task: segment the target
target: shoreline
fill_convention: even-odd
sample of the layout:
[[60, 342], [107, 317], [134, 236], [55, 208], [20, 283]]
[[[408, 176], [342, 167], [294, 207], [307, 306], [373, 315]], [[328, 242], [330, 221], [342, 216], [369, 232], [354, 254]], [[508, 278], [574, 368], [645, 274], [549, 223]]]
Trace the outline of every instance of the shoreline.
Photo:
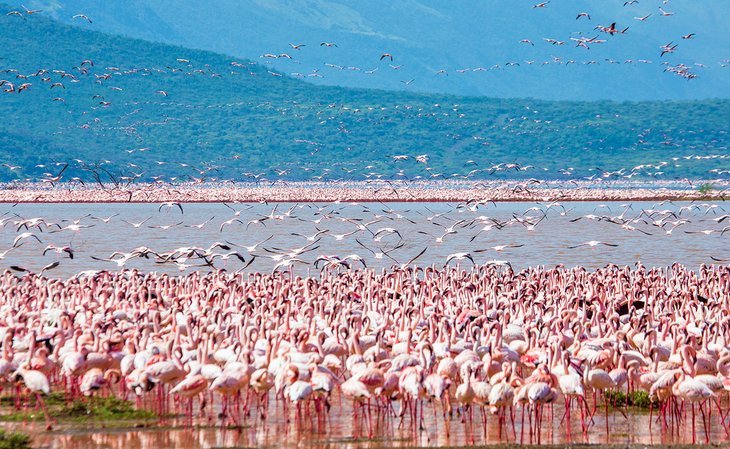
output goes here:
[[142, 184], [120, 188], [111, 186], [87, 188], [76, 185], [59, 184], [51, 188], [46, 184], [0, 185], [0, 202], [7, 203], [156, 203], [170, 201], [189, 203], [229, 202], [234, 203], [269, 202], [448, 202], [485, 201], [512, 202], [562, 201], [701, 201], [724, 200], [727, 187], [724, 183], [709, 191], [691, 188], [673, 183], [658, 183], [649, 187], [644, 183], [632, 185], [625, 183], [618, 184], [570, 183], [542, 182], [535, 187], [521, 183], [494, 182], [490, 184], [478, 183], [471, 185], [464, 183], [441, 182], [410, 184], [405, 188], [392, 183], [306, 183], [298, 182], [285, 185], [263, 186], [252, 184], [239, 184], [231, 186], [216, 184], [184, 184], [167, 187], [150, 184]]

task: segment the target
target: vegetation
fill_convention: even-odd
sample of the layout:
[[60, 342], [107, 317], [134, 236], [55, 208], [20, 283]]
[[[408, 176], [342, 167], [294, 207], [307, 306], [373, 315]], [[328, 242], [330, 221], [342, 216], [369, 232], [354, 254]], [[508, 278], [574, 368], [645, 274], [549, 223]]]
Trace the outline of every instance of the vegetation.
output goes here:
[[[51, 417], [60, 420], [80, 420], [85, 421], [94, 420], [98, 421], [141, 420], [153, 420], [156, 416], [152, 411], [141, 409], [136, 409], [131, 402], [113, 397], [103, 397], [95, 396], [88, 398], [76, 399], [70, 402], [65, 401], [63, 393], [54, 392], [45, 399]], [[23, 421], [35, 419], [42, 419], [41, 411], [36, 411], [33, 405], [26, 411], [0, 415], [0, 420], [9, 421]]]
[[607, 401], [617, 407], [622, 407], [627, 405], [632, 407], [649, 410], [650, 406], [656, 407], [659, 405], [656, 401], [652, 400], [647, 392], [641, 391], [633, 391], [628, 396], [624, 393], [619, 391], [606, 391], [606, 397]]
[[[726, 128], [730, 113], [730, 100], [625, 103], [607, 102], [555, 102], [524, 99], [508, 100], [317, 86], [267, 70], [266, 66], [213, 53], [103, 34], [67, 26], [38, 15], [25, 20], [0, 14], [0, 78], [7, 81], [0, 90], [0, 165], [0, 181], [41, 179], [46, 172], [55, 175], [68, 162], [64, 180], [77, 176], [87, 182], [95, 179], [94, 172], [104, 181], [150, 180], [159, 175], [174, 181], [197, 179], [276, 180], [371, 179], [379, 174], [389, 178], [439, 178], [470, 174], [470, 178], [572, 178], [619, 179], [623, 176], [666, 179], [683, 178], [716, 178], [730, 140]], [[527, 170], [492, 166], [501, 163], [513, 163]], [[429, 155], [427, 164], [415, 161], [416, 155]], [[409, 155], [407, 160], [394, 161], [394, 155]], [[16, 92], [23, 83], [32, 84], [26, 90]]]
[[17, 432], [7, 432], [4, 430], [0, 429], [0, 449], [23, 449], [30, 448], [31, 439], [30, 439], [29, 435], [23, 433]]
[[713, 192], [716, 188], [716, 186], [712, 183], [703, 183], [697, 190], [698, 192], [702, 194], [708, 194]]

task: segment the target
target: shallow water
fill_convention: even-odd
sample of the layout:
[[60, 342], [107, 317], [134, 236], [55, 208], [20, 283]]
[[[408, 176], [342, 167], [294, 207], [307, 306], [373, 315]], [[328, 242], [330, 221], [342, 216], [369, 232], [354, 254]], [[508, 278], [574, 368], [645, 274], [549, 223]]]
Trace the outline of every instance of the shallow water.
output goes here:
[[[17, 230], [14, 221], [37, 217], [66, 226], [65, 220], [81, 219], [80, 224], [94, 226], [76, 231], [51, 232], [55, 228], [31, 229], [43, 243], [30, 239], [0, 260], [1, 270], [14, 265], [36, 271], [58, 259], [59, 266], [46, 272], [48, 276], [69, 277], [83, 270], [118, 269], [116, 263], [96, 261], [90, 257], [108, 258], [114, 251], [130, 252], [135, 247], [146, 246], [159, 253], [193, 245], [207, 247], [213, 243], [228, 241], [241, 245], [249, 245], [273, 236], [253, 252], [258, 255], [247, 271], [270, 271], [277, 263], [268, 256], [312, 243], [294, 233], [311, 236], [319, 229], [330, 231], [320, 237], [315, 250], [299, 256], [310, 264], [319, 255], [338, 255], [359, 254], [371, 268], [389, 267], [395, 262], [385, 257], [378, 259], [356, 243], [356, 238], [372, 250], [393, 248], [401, 242], [403, 246], [389, 254], [401, 264], [427, 248], [426, 253], [414, 263], [423, 266], [444, 264], [448, 255], [457, 252], [471, 252], [477, 264], [493, 260], [509, 261], [516, 269], [539, 265], [552, 266], [559, 264], [597, 268], [609, 263], [633, 265], [638, 260], [648, 266], [669, 266], [676, 261], [694, 268], [703, 263], [712, 263], [711, 257], [730, 258], [729, 233], [690, 234], [685, 231], [722, 230], [730, 221], [716, 222], [711, 220], [727, 213], [723, 203], [699, 205], [691, 210], [682, 209], [690, 203], [632, 203], [630, 209], [619, 203], [576, 202], [547, 208], [547, 204], [513, 203], [490, 204], [471, 210], [444, 203], [346, 204], [235, 204], [241, 223], [234, 222], [220, 231], [221, 223], [234, 217], [233, 211], [221, 203], [183, 204], [184, 214], [177, 208], [158, 210], [158, 204], [38, 204], [0, 205], [0, 212], [8, 219], [0, 232], [0, 250], [8, 249], [23, 229]], [[531, 230], [516, 222], [502, 228], [483, 232], [470, 241], [484, 225], [478, 220], [487, 217], [503, 222], [526, 213], [536, 221], [546, 212], [546, 218]], [[664, 228], [645, 223], [650, 219], [643, 210], [667, 210], [688, 221], [667, 235], [668, 225]], [[155, 264], [153, 259], [133, 259], [125, 267], [172, 273], [182, 272], [173, 264]], [[606, 220], [573, 219], [589, 214], [617, 217], [623, 213], [623, 218], [636, 218], [630, 225], [652, 235], [626, 229]], [[400, 235], [385, 235], [377, 242], [371, 232], [356, 229], [355, 220], [369, 221], [381, 220], [367, 226], [373, 232], [386, 227], [397, 229]], [[75, 252], [73, 259], [50, 252], [43, 256], [43, 249], [49, 244], [72, 246]], [[216, 258], [215, 267], [235, 270], [243, 266], [236, 258], [225, 261]], [[274, 215], [290, 214], [280, 219], [268, 219], [262, 224], [246, 224], [251, 220], [271, 214], [275, 206]], [[568, 248], [591, 239], [618, 245]], [[460, 220], [465, 220], [440, 242], [435, 239], [444, 233], [444, 229]], [[318, 271], [311, 266], [297, 265], [298, 274]], [[106, 223], [85, 216], [107, 217], [116, 213], [121, 214]], [[497, 245], [525, 245], [500, 251], [488, 248]], [[139, 229], [120, 221], [139, 222], [149, 218]], [[212, 217], [212, 221], [200, 229], [186, 226], [202, 223]], [[148, 228], [157, 225], [177, 225], [167, 230]], [[353, 233], [338, 241], [331, 234]], [[250, 257], [245, 249], [233, 247], [241, 252], [248, 263]], [[185, 273], [192, 269], [211, 270], [210, 266], [184, 269]], [[191, 259], [187, 264], [199, 266], [199, 261]], [[472, 263], [465, 259], [461, 265], [467, 267]]]
[[[480, 410], [474, 410], [472, 429], [473, 435], [467, 435], [464, 422], [455, 414], [445, 425], [439, 407], [436, 418], [430, 405], [425, 406], [424, 431], [414, 430], [408, 416], [400, 427], [399, 418], [373, 414], [373, 438], [368, 438], [367, 421], [362, 418], [362, 409], [356, 423], [353, 417], [351, 403], [334, 395], [331, 413], [320, 422], [311, 407], [307, 417], [297, 421], [293, 410], [289, 409], [290, 422], [286, 422], [281, 403], [271, 403], [270, 413], [266, 422], [260, 421], [254, 411], [251, 418], [245, 419], [241, 429], [220, 428], [201, 419], [195, 428], [186, 428], [181, 423], [168, 420], [157, 424], [148, 423], [142, 428], [118, 423], [61, 425], [51, 432], [44, 432], [42, 419], [34, 424], [7, 424], [2, 427], [29, 432], [33, 437], [34, 447], [45, 447], [57, 449], [77, 449], [95, 447], [118, 449], [207, 448], [215, 447], [258, 446], [298, 448], [365, 448], [423, 446], [463, 446], [473, 444], [538, 444], [537, 434], [530, 436], [529, 411], [525, 414], [523, 427], [521, 407], [514, 408], [515, 430], [513, 435], [509, 413], [506, 422], [501, 428], [497, 416], [489, 414], [485, 428]], [[584, 435], [581, 429], [579, 412], [575, 407], [572, 411], [570, 435], [563, 414], [564, 409], [562, 399], [552, 409], [544, 408], [539, 444], [585, 443], [590, 444], [671, 444], [692, 443], [691, 410], [687, 405], [686, 417], [679, 426], [668, 421], [669, 427], [663, 427], [655, 412], [651, 422], [648, 412], [628, 409], [626, 418], [621, 412], [611, 411], [608, 416], [608, 428], [611, 434], [606, 434], [606, 418], [599, 399], [599, 407], [594, 417], [594, 423]], [[720, 424], [717, 411], [713, 405], [709, 437], [712, 443], [725, 443], [730, 440]], [[696, 421], [697, 443], [705, 443], [700, 410], [696, 408]], [[396, 411], [400, 405], [394, 404]]]

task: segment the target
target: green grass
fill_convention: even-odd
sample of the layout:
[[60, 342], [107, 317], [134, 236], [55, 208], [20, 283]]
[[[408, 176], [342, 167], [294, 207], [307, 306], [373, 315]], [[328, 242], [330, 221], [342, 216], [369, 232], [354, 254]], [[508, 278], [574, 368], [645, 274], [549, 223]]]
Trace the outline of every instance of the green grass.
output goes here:
[[76, 400], [64, 409], [62, 416], [69, 416], [73, 418], [91, 418], [101, 420], [132, 420], [155, 419], [154, 413], [148, 410], [141, 409], [135, 409], [131, 402], [111, 397], [94, 397], [86, 401], [80, 400]]
[[17, 432], [7, 432], [4, 430], [0, 429], [0, 449], [23, 449], [30, 448], [30, 444], [31, 440], [29, 435], [23, 433]]
[[702, 194], [709, 194], [716, 190], [716, 187], [714, 183], [707, 183], [700, 185], [696, 191]]
[[[45, 399], [50, 416], [56, 420], [69, 421], [87, 420], [106, 421], [113, 421], [148, 420], [155, 419], [156, 415], [152, 411], [141, 409], [135, 409], [131, 402], [112, 397], [94, 397], [75, 400], [69, 403], [64, 400], [62, 393], [54, 393]], [[0, 415], [0, 420], [9, 421], [20, 421], [43, 418], [41, 410], [35, 411], [35, 404], [30, 405], [31, 411], [15, 412], [8, 414]]]
[[652, 401], [648, 393], [643, 391], [633, 391], [628, 397], [625, 393], [618, 391], [606, 391], [606, 399], [612, 404], [618, 407], [622, 407], [626, 405], [628, 400], [628, 406], [643, 409], [649, 409], [652, 405], [655, 407], [659, 405], [656, 401]]
[[[65, 395], [63, 392], [53, 392], [48, 395], [44, 396], [45, 403], [50, 407], [62, 405], [66, 404]], [[15, 397], [11, 396], [3, 396], [0, 400], [0, 406], [15, 406]]]

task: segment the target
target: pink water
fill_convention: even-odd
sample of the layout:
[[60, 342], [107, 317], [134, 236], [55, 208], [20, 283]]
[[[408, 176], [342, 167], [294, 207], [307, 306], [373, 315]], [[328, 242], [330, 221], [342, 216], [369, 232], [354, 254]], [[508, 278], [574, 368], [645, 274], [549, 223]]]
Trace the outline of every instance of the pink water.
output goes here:
[[[193, 448], [270, 446], [274, 447], [363, 448], [415, 446], [455, 446], [499, 444], [538, 444], [537, 434], [530, 435], [529, 411], [525, 412], [524, 425], [521, 424], [522, 414], [521, 406], [514, 409], [515, 431], [513, 435], [510, 418], [500, 430], [498, 417], [488, 413], [485, 427], [480, 409], [474, 410], [471, 435], [466, 433], [467, 425], [455, 411], [453, 418], [444, 422], [438, 405], [435, 417], [433, 407], [426, 402], [423, 430], [414, 429], [408, 415], [401, 426], [399, 417], [378, 415], [373, 405], [373, 437], [368, 439], [368, 427], [360, 409], [357, 421], [354, 420], [351, 404], [335, 395], [329, 415], [320, 419], [315, 413], [313, 405], [299, 421], [290, 407], [286, 416], [280, 402], [271, 402], [270, 413], [266, 421], [261, 421], [256, 410], [243, 420], [242, 429], [221, 428], [218, 421], [198, 420], [194, 428], [185, 427], [181, 421], [170, 420], [141, 424], [117, 422], [113, 423], [94, 422], [58, 425], [53, 431], [45, 432], [42, 417], [36, 423], [4, 425], [5, 428], [24, 431], [33, 435], [33, 446], [63, 449], [98, 447], [113, 449], [134, 449]], [[664, 427], [655, 412], [651, 421], [648, 412], [631, 409], [625, 410], [626, 415], [612, 410], [608, 415], [608, 425], [600, 400], [593, 424], [584, 434], [581, 429], [579, 410], [573, 408], [569, 435], [562, 400], [555, 404], [552, 410], [547, 406], [543, 409], [543, 421], [540, 433], [539, 444], [587, 443], [592, 444], [666, 444], [692, 443], [691, 408], [687, 404], [683, 421], [678, 425], [667, 417], [669, 427]], [[707, 415], [709, 422], [709, 440], [713, 443], [725, 443], [730, 441], [721, 424], [714, 404], [712, 413]], [[705, 443], [701, 412], [696, 405], [696, 438], [698, 444]]]

